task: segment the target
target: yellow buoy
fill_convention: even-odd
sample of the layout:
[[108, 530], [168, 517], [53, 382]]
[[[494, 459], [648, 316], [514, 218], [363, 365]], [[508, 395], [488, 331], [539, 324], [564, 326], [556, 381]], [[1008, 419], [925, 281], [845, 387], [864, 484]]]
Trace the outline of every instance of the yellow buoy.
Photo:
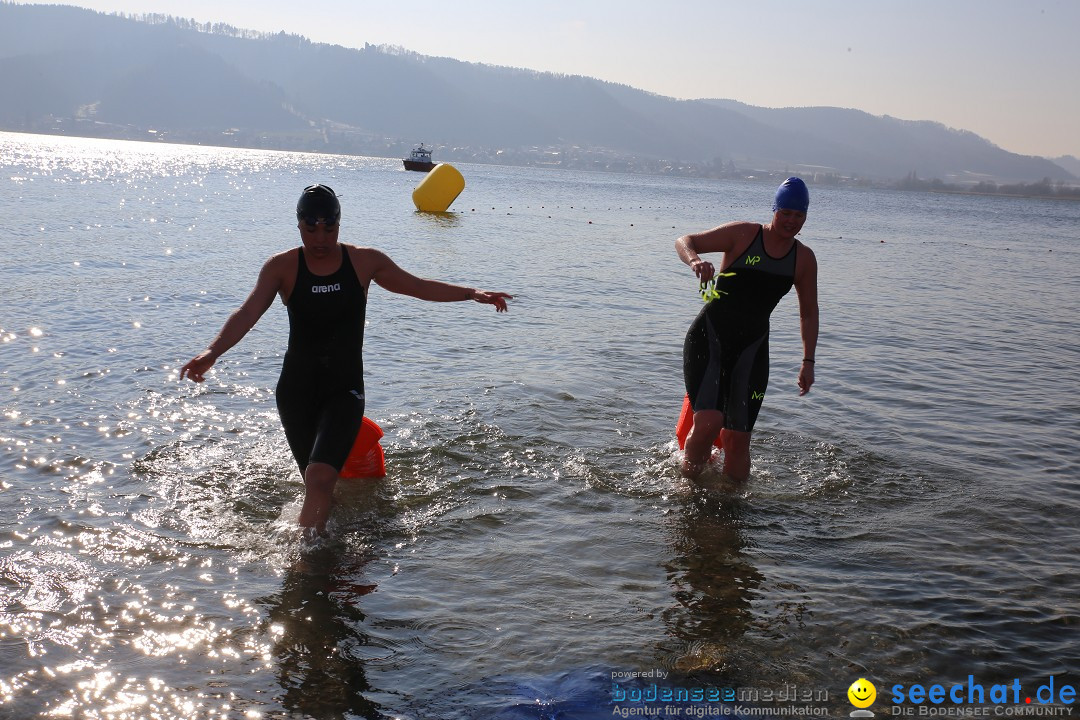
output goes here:
[[418, 210], [426, 212], [445, 212], [465, 187], [465, 180], [461, 173], [451, 165], [444, 163], [438, 163], [415, 188], [412, 195], [414, 203]]

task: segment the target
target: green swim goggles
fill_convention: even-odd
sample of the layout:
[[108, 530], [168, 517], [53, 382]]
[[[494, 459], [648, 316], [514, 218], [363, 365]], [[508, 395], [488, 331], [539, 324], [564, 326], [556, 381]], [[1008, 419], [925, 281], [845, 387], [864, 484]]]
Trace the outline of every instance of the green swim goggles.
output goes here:
[[716, 289], [717, 279], [721, 277], [731, 277], [735, 275], [734, 271], [727, 273], [718, 273], [708, 281], [700, 283], [699, 288], [699, 294], [701, 295], [703, 302], [707, 303], [718, 298], [729, 293]]

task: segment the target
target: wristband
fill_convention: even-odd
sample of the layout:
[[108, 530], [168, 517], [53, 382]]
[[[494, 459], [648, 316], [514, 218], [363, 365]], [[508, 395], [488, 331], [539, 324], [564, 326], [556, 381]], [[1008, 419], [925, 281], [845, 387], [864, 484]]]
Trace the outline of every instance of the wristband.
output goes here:
[[815, 361], [814, 359], [804, 358], [803, 361], [805, 363], [815, 363]]

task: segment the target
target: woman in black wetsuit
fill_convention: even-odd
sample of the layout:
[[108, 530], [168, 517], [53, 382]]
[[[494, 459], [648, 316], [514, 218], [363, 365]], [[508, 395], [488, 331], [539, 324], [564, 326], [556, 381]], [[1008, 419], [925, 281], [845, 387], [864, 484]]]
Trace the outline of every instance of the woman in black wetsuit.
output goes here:
[[217, 358], [240, 341], [279, 296], [287, 307], [290, 325], [289, 342], [276, 392], [278, 409], [290, 448], [302, 473], [306, 491], [298, 522], [307, 534], [324, 534], [329, 516], [334, 486], [362, 423], [365, 404], [363, 377], [362, 348], [368, 286], [372, 280], [387, 290], [425, 300], [442, 302], [471, 300], [495, 306], [497, 312], [506, 312], [509, 295], [416, 277], [396, 265], [388, 256], [376, 249], [338, 243], [340, 206], [336, 193], [327, 186], [317, 184], [305, 188], [297, 204], [296, 213], [302, 246], [274, 255], [263, 265], [252, 293], [228, 319], [209, 347], [183, 366], [179, 375], [200, 383]]
[[745, 480], [750, 474], [750, 436], [765, 394], [769, 374], [768, 355], [769, 317], [781, 298], [794, 286], [798, 292], [803, 358], [798, 380], [801, 395], [808, 393], [814, 381], [814, 366], [818, 332], [817, 263], [812, 250], [795, 238], [805, 222], [810, 196], [802, 179], [792, 177], [776, 191], [772, 221], [765, 225], [737, 221], [700, 233], [686, 235], [675, 241], [678, 254], [704, 284], [714, 280], [715, 267], [699, 253], [724, 252], [721, 268], [704, 307], [691, 326], [684, 343], [684, 380], [693, 412], [693, 426], [686, 439], [682, 473], [690, 478], [699, 475], [709, 460], [713, 444], [719, 436], [724, 456], [723, 473], [734, 480]]

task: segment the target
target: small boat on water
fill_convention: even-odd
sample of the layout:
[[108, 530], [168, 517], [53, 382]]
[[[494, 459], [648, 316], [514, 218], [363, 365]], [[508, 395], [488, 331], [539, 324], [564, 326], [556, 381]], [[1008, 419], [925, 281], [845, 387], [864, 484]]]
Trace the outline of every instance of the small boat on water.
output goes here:
[[432, 151], [421, 144], [412, 150], [408, 158], [403, 159], [404, 166], [406, 170], [427, 172], [434, 168], [436, 164], [431, 161]]

